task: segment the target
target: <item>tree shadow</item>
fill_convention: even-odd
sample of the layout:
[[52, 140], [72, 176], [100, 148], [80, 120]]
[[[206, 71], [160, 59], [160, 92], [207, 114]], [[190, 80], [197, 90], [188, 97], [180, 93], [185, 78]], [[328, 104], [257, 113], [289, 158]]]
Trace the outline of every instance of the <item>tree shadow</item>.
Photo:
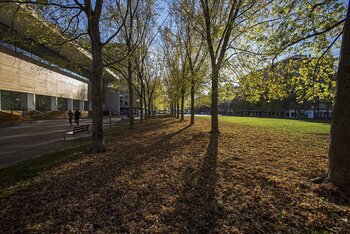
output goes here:
[[189, 165], [186, 169], [183, 176], [184, 180], [184, 184], [183, 189], [176, 203], [174, 212], [168, 215], [172, 216], [167, 218], [167, 220], [176, 221], [176, 225], [180, 224], [180, 228], [181, 232], [200, 233], [205, 233], [214, 231], [217, 225], [217, 221], [220, 216], [220, 209], [217, 203], [215, 189], [218, 177], [217, 172], [218, 137], [218, 134], [210, 134], [210, 139], [206, 154], [203, 160], [202, 164], [198, 170]]
[[168, 122], [163, 123], [165, 122], [160, 122], [156, 123], [152, 122], [144, 122], [143, 124], [144, 126], [142, 128], [142, 132], [144, 132], [154, 129], [155, 127], [159, 128], [163, 128], [173, 124], [178, 123], [178, 121], [166, 121]]
[[[107, 225], [105, 222], [113, 221], [113, 226], [119, 228], [123, 228], [123, 216], [136, 208], [130, 205], [129, 210], [124, 210], [120, 208], [120, 202], [128, 191], [129, 185], [125, 185], [125, 190], [114, 186], [115, 183], [123, 183], [116, 179], [124, 173], [130, 173], [134, 170], [136, 174], [142, 174], [142, 167], [147, 164], [151, 164], [155, 167], [160, 166], [164, 160], [172, 157], [171, 152], [184, 146], [184, 141], [190, 140], [190, 136], [180, 134], [192, 125], [187, 125], [179, 130], [157, 136], [152, 136], [150, 140], [152, 144], [146, 145], [135, 143], [130, 148], [130, 143], [122, 149], [120, 153], [116, 158], [110, 150], [106, 152], [109, 156], [101, 158], [101, 155], [89, 155], [86, 160], [78, 161], [64, 169], [62, 169], [53, 176], [47, 176], [45, 179], [37, 181], [18, 190], [15, 195], [3, 198], [14, 205], [7, 209], [9, 213], [13, 212], [21, 207], [25, 206], [26, 199], [30, 200], [31, 211], [33, 213], [30, 219], [25, 219], [26, 212], [16, 214], [16, 217], [10, 217], [11, 222], [4, 223], [0, 222], [0, 229], [10, 230], [16, 226], [19, 230], [26, 230], [26, 226], [30, 226], [36, 224], [42, 224], [47, 222], [47, 216], [42, 216], [43, 212], [48, 213], [52, 219], [51, 223], [43, 225], [43, 230], [50, 232], [61, 226], [62, 223], [70, 223], [69, 219], [79, 219], [79, 216], [83, 210], [89, 210], [102, 216], [114, 216], [108, 220], [96, 218], [93, 214], [86, 214], [84, 220], [93, 223], [93, 230], [98, 230]], [[152, 129], [157, 129], [175, 122], [156, 122], [152, 124]], [[75, 213], [70, 217], [62, 215], [62, 210]], [[16, 196], [21, 196], [21, 194], [26, 194], [24, 199], [20, 201], [16, 201]], [[144, 133], [151, 130], [147, 127], [142, 129], [137, 134]], [[128, 229], [118, 229], [113, 230], [117, 232], [126, 232]], [[167, 154], [159, 153], [165, 145]], [[134, 135], [131, 133], [125, 141], [129, 141]], [[38, 186], [45, 189], [37, 191]], [[43, 207], [43, 201], [49, 209]], [[145, 197], [139, 198], [139, 200], [144, 201]], [[66, 230], [60, 230], [63, 232], [70, 232]], [[3, 205], [0, 199], [0, 207]], [[35, 198], [31, 195], [35, 193]], [[99, 198], [94, 200], [95, 196]]]
[[330, 185], [329, 181], [328, 183], [323, 184], [321, 187], [315, 190], [316, 194], [317, 194], [330, 202], [335, 204], [339, 206], [343, 206], [350, 207], [350, 193], [346, 192], [348, 191], [343, 191], [337, 187], [333, 185]]

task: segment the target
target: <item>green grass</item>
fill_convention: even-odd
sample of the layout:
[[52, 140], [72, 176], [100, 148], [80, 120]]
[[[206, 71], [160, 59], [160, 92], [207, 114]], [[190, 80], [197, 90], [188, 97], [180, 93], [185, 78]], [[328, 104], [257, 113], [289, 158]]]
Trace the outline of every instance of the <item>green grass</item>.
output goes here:
[[[0, 190], [6, 187], [13, 185], [18, 182], [26, 180], [34, 177], [42, 172], [53, 168], [63, 164], [67, 162], [76, 160], [83, 156], [82, 152], [86, 151], [86, 150], [91, 142], [91, 138], [86, 138], [75, 139], [72, 143], [61, 148], [56, 150], [45, 153], [41, 156], [20, 162], [12, 166], [3, 168], [0, 169]], [[124, 130], [128, 128], [128, 125], [122, 125], [106, 132], [105, 136], [106, 142], [109, 142], [118, 135]]]
[[[231, 116], [220, 116], [218, 121], [222, 121], [236, 124], [253, 126], [260, 127], [283, 132], [289, 134], [297, 134], [301, 135], [310, 134], [329, 134], [330, 130], [330, 122], [320, 122], [301, 120], [286, 119], [268, 118], [247, 117]], [[206, 116], [205, 118], [211, 118]]]

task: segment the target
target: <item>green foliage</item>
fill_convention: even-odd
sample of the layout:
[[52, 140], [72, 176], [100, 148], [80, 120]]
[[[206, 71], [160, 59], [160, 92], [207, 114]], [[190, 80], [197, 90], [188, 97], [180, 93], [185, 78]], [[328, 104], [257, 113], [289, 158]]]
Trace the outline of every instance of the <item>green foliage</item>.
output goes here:
[[239, 78], [240, 88], [244, 98], [251, 103], [257, 103], [262, 100], [270, 101], [283, 100], [291, 98], [294, 103], [302, 104], [308, 101], [320, 101], [330, 103], [334, 99], [335, 85], [334, 77], [335, 73], [334, 66], [334, 60], [332, 57], [328, 57], [321, 60], [313, 58], [304, 57], [300, 59], [292, 59], [285, 60], [264, 69], [259, 70]]
[[219, 87], [219, 99], [221, 102], [232, 101], [235, 97], [235, 87], [230, 83], [225, 83]]

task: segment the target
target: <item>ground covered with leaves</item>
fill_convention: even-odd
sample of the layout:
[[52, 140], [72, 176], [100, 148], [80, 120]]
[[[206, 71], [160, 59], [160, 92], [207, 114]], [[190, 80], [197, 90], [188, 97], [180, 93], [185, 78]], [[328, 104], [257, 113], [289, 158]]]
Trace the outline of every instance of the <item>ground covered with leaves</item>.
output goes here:
[[310, 232], [321, 233], [334, 232], [345, 233], [350, 231], [350, 202], [347, 196], [331, 184], [313, 184], [309, 179], [324, 173], [327, 163], [327, 154], [328, 136], [323, 134], [289, 135], [276, 130], [222, 122], [220, 135], [209, 134], [210, 120], [198, 118], [195, 125], [190, 126], [188, 120], [181, 123], [172, 118], [157, 118], [140, 125], [134, 130], [125, 131], [110, 142], [107, 153], [95, 154], [82, 153], [77, 159], [43, 172], [31, 179], [17, 183], [1, 190], [0, 207], [0, 233], [23, 232], [67, 233], [72, 232], [103, 232], [200, 233], [212, 232], [223, 233], [285, 233]]

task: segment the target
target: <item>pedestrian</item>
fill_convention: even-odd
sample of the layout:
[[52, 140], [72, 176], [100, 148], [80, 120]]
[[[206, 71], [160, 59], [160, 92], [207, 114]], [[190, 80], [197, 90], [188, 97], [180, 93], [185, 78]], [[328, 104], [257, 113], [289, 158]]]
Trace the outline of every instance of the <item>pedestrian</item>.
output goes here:
[[75, 121], [78, 126], [79, 125], [80, 113], [78, 109], [77, 108], [74, 114], [75, 117]]
[[70, 109], [68, 112], [69, 113], [67, 113], [70, 125], [71, 126], [72, 125], [73, 113]]

